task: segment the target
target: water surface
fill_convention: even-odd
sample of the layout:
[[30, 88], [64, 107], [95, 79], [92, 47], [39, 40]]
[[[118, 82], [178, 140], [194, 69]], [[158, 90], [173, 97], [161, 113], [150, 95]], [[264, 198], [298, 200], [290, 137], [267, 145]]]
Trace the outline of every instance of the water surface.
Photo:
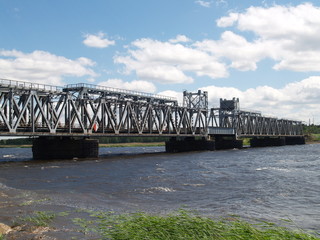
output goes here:
[[164, 213], [181, 207], [198, 210], [202, 214], [213, 216], [225, 216], [229, 214], [235, 214], [245, 218], [256, 218], [274, 222], [284, 219], [291, 219], [299, 226], [305, 229], [320, 230], [320, 149], [318, 144], [305, 145], [220, 151], [212, 152], [197, 152], [170, 154], [164, 153], [164, 147], [100, 148], [100, 158], [87, 160], [51, 161], [31, 161], [31, 148], [0, 148], [0, 190], [11, 189], [17, 192], [26, 193], [38, 199], [47, 199], [52, 206], [63, 206], [88, 209], [125, 212], [142, 211], [157, 213]]

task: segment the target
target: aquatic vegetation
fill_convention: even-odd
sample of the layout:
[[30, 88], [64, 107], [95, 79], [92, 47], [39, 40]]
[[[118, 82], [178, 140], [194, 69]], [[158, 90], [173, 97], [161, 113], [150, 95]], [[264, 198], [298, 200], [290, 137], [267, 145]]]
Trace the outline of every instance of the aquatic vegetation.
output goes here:
[[82, 227], [85, 233], [92, 231], [99, 233], [102, 239], [119, 239], [123, 240], [142, 239], [169, 239], [181, 240], [190, 239], [194, 240], [201, 239], [233, 240], [246, 239], [250, 239], [265, 240], [270, 239], [275, 240], [279, 239], [319, 240], [319, 237], [306, 233], [301, 230], [297, 231], [287, 229], [268, 222], [250, 223], [244, 221], [237, 217], [233, 217], [215, 220], [210, 218], [200, 216], [191, 212], [183, 210], [182, 210], [163, 216], [142, 213], [126, 214], [117, 215], [113, 213], [97, 213], [90, 215], [95, 219], [91, 220], [79, 219], [74, 219], [74, 222]]
[[50, 200], [49, 198], [44, 198], [42, 199], [35, 200], [33, 199], [34, 200], [29, 200], [24, 202], [21, 204], [19, 205], [22, 206], [28, 206], [33, 204], [36, 203], [44, 202]]
[[48, 226], [48, 225], [56, 216], [56, 214], [52, 212], [42, 211], [36, 211], [34, 215], [28, 216], [23, 218], [22, 221], [24, 222], [28, 222], [38, 227], [44, 227]]

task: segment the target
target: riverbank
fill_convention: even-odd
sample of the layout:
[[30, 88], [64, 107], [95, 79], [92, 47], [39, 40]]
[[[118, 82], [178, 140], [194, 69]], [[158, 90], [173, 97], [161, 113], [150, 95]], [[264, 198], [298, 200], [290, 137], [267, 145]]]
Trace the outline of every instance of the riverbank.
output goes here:
[[319, 236], [312, 235], [303, 231], [294, 229], [294, 230], [264, 221], [258, 221], [254, 220], [250, 223], [236, 216], [230, 216], [216, 219], [202, 216], [197, 213], [181, 209], [165, 215], [153, 215], [145, 213], [122, 214], [118, 215], [111, 213], [94, 213], [90, 216], [96, 219], [89, 221], [77, 218], [76, 222], [85, 229], [90, 231], [90, 227], [97, 232], [105, 239], [113, 239], [117, 240], [128, 239], [194, 239], [194, 240], [207, 239], [235, 240], [242, 239], [279, 239], [320, 240]]
[[0, 145], [0, 148], [30, 148], [33, 146], [29, 144], [18, 145], [20, 144], [14, 145], [10, 145], [12, 144], [8, 145]]
[[[199, 215], [193, 212], [181, 209], [164, 215], [147, 214], [142, 212], [134, 213], [117, 214], [110, 212], [98, 212], [81, 209], [67, 210], [59, 212], [47, 211], [34, 211], [28, 215], [22, 216], [13, 220], [13, 224], [9, 225], [0, 223], [0, 240], [8, 240], [12, 239], [19, 240], [35, 239], [50, 240], [60, 240], [69, 239], [78, 240], [111, 239], [115, 240], [134, 239], [152, 239], [156, 240], [169, 239], [215, 239], [232, 240], [243, 239], [247, 240], [251, 239], [264, 240], [268, 239], [279, 240], [285, 239], [298, 240], [320, 240], [320, 234], [313, 232], [307, 232], [300, 229], [290, 228], [264, 221], [253, 220], [245, 221], [236, 216], [231, 216], [216, 218], [210, 218]], [[283, 224], [288, 225], [288, 221], [283, 221]]]

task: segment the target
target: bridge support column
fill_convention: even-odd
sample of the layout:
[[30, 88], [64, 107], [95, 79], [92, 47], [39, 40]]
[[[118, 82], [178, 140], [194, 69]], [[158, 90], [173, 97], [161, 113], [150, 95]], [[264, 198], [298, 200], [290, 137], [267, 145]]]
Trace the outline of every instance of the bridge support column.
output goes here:
[[256, 138], [257, 137], [250, 139], [250, 146], [253, 147], [261, 147], [278, 146], [282, 146], [286, 145], [286, 139], [283, 137], [272, 137]]
[[174, 137], [170, 139], [170, 141], [165, 142], [166, 153], [167, 152], [171, 153], [174, 152], [182, 152], [195, 151], [208, 150], [212, 151], [215, 150], [215, 146], [214, 141], [211, 141], [204, 138], [197, 140], [193, 137], [187, 137], [183, 139], [178, 139]]
[[239, 149], [243, 148], [243, 141], [241, 140], [237, 140], [235, 136], [215, 136], [215, 148], [216, 150], [231, 149], [237, 148]]
[[285, 137], [286, 146], [287, 145], [301, 145], [305, 144], [305, 140], [304, 136], [292, 136], [288, 137]]
[[98, 140], [90, 139], [75, 139], [68, 137], [38, 137], [40, 138], [34, 139], [32, 149], [33, 155], [33, 159], [45, 160], [50, 159], [63, 159], [84, 158], [97, 158], [99, 154], [99, 147]]

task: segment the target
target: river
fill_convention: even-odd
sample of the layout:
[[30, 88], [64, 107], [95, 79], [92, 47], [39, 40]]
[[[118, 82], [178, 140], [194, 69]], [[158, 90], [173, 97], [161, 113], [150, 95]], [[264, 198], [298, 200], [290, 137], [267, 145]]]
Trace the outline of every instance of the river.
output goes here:
[[[143, 211], [155, 213], [165, 213], [181, 208], [197, 210], [201, 214], [211, 216], [226, 216], [231, 213], [247, 219], [257, 219], [278, 222], [282, 219], [292, 220], [299, 228], [320, 231], [320, 145], [314, 144], [305, 145], [259, 148], [251, 148], [236, 150], [194, 152], [170, 154], [164, 153], [164, 147], [100, 148], [100, 158], [87, 160], [31, 161], [32, 154], [30, 148], [0, 148], [0, 192], [4, 190], [8, 196], [12, 193], [12, 201], [23, 201], [23, 193], [26, 199], [46, 199], [47, 205], [108, 211], [125, 212]], [[4, 214], [5, 208], [0, 209], [0, 223], [2, 212], [3, 220], [11, 214]]]

